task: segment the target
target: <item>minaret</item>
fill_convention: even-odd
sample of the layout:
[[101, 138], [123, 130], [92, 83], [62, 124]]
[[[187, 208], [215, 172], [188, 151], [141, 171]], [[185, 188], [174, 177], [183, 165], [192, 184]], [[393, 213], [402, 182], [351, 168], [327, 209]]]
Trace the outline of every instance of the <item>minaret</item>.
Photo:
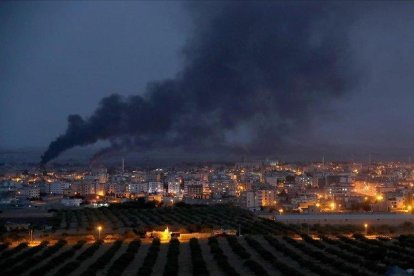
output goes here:
[[122, 173], [124, 173], [124, 164], [125, 166], [124, 158], [122, 158], [122, 162], [121, 169]]
[[325, 158], [326, 157], [322, 156], [322, 169], [324, 172], [325, 168]]

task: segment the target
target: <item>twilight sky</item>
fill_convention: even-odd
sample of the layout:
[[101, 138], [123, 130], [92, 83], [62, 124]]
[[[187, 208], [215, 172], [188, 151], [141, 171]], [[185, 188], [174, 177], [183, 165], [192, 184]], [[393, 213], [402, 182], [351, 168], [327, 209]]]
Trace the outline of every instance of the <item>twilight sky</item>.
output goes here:
[[[182, 69], [184, 63], [182, 49], [189, 39], [193, 28], [189, 14], [198, 12], [179, 2], [112, 2], [108, 1], [74, 2], [10, 2], [0, 2], [0, 148], [7, 149], [34, 147], [46, 148], [51, 141], [66, 130], [68, 114], [79, 114], [84, 117], [90, 116], [96, 108], [100, 99], [113, 93], [128, 95], [143, 94], [148, 82], [172, 78]], [[355, 69], [357, 79], [348, 93], [332, 101], [329, 105], [332, 112], [327, 113], [316, 110], [310, 130], [304, 130], [299, 139], [306, 147], [321, 147], [328, 151], [341, 150], [355, 155], [364, 150], [402, 157], [414, 153], [414, 34], [414, 3], [406, 1], [392, 3], [374, 2], [355, 4], [350, 12], [354, 18], [347, 26], [350, 53], [349, 60]], [[346, 6], [352, 4], [341, 2]]]

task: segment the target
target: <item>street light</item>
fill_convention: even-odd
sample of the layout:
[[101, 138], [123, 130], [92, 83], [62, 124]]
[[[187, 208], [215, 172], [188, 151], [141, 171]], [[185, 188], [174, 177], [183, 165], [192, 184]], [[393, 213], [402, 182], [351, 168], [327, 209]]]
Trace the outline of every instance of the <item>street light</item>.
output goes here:
[[101, 234], [102, 226], [98, 226], [97, 228], [98, 232], [98, 240], [102, 239], [101, 238]]
[[366, 223], [364, 224], [365, 232], [365, 236], [367, 236], [368, 224]]
[[31, 227], [30, 232], [30, 243], [34, 242], [33, 241], [33, 230]]
[[281, 214], [282, 216], [283, 210], [284, 209], [279, 209], [280, 216]]

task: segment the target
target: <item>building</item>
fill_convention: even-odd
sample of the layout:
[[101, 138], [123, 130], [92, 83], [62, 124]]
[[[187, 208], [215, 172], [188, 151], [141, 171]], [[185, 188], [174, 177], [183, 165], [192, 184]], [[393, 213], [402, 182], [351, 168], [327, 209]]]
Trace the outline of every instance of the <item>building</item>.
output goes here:
[[186, 197], [195, 198], [203, 198], [203, 187], [202, 183], [190, 183], [192, 184], [187, 184], [185, 185], [184, 194]]
[[148, 193], [163, 193], [163, 183], [161, 182], [156, 181], [154, 182], [148, 182]]
[[121, 186], [120, 184], [111, 182], [109, 182], [105, 184], [105, 190], [106, 194], [116, 194], [114, 195], [122, 194], [123, 190], [122, 192]]
[[167, 190], [168, 194], [180, 194], [181, 192], [181, 190], [180, 185], [181, 185], [179, 181], [173, 180], [175, 181], [168, 181], [168, 186]]
[[64, 191], [68, 189], [70, 189], [70, 183], [60, 182], [53, 182], [49, 184], [49, 189], [48, 193], [50, 194], [59, 195], [63, 195]]
[[17, 191], [17, 195], [18, 197], [31, 198], [40, 198], [40, 188], [36, 186], [25, 186], [23, 187]]
[[261, 209], [263, 207], [272, 207], [276, 205], [277, 194], [276, 191], [272, 190], [259, 190], [255, 191], [247, 191], [242, 193], [244, 198], [244, 203], [243, 205], [248, 209], [252, 211], [257, 211]]
[[92, 182], [83, 182], [80, 188], [80, 194], [84, 196], [93, 195], [97, 194], [96, 183]]
[[148, 193], [148, 183], [146, 182], [143, 182], [139, 183], [131, 183], [127, 184], [125, 188], [126, 188], [126, 192], [131, 194]]
[[67, 207], [79, 207], [83, 200], [80, 198], [62, 198], [61, 201], [62, 204]]

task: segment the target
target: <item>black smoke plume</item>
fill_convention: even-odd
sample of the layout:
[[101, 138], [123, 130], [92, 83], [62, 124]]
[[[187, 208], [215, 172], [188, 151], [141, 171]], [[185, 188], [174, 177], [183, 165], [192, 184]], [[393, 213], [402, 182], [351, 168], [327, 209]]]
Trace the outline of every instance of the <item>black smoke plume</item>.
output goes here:
[[349, 9], [343, 6], [332, 5], [327, 2], [257, 2], [197, 3], [188, 8], [193, 18], [193, 33], [183, 51], [185, 61], [183, 70], [173, 79], [150, 83], [145, 93], [125, 98], [118, 95], [112, 95], [101, 100], [99, 106], [92, 116], [84, 119], [77, 115], [69, 115], [67, 131], [51, 143], [41, 159], [43, 165], [72, 147], [92, 144], [101, 140], [111, 141], [115, 149], [130, 148], [145, 150], [168, 148], [179, 148], [196, 153], [206, 149], [221, 152], [243, 149], [260, 152], [272, 152], [298, 129], [306, 129], [313, 117], [313, 113], [327, 108], [332, 100], [344, 94], [352, 82], [347, 41], [347, 31], [349, 24]]

